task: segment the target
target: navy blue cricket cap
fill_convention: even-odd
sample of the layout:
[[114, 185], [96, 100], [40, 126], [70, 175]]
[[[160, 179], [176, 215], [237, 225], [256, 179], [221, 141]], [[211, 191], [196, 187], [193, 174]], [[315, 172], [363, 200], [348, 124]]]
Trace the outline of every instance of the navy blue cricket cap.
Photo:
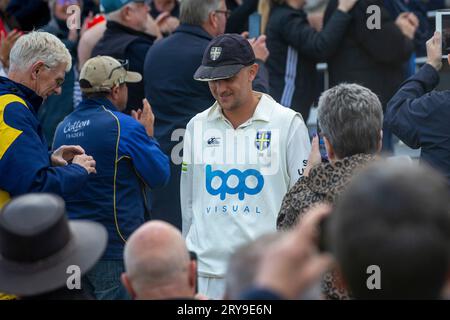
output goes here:
[[247, 39], [237, 34], [224, 34], [212, 39], [204, 53], [201, 66], [197, 70], [194, 75], [194, 79], [200, 81], [210, 81], [231, 78], [243, 68], [254, 64], [256, 60], [253, 49]]

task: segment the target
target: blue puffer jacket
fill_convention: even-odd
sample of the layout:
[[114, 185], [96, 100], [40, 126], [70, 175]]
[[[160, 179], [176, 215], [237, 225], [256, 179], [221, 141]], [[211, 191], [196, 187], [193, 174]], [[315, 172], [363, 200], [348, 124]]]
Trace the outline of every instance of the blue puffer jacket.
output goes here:
[[123, 250], [126, 239], [144, 222], [145, 215], [149, 214], [150, 209], [146, 200], [149, 189], [165, 185], [169, 178], [169, 161], [167, 156], [162, 153], [156, 140], [148, 136], [143, 125], [131, 117], [118, 111], [114, 105], [107, 99], [84, 99], [73, 112], [66, 117], [59, 125], [55, 133], [54, 147], [70, 144], [81, 145], [88, 155], [92, 155], [96, 161], [97, 174], [89, 176], [88, 181], [83, 190], [66, 199], [67, 211], [70, 219], [85, 219], [99, 222], [107, 228], [109, 235], [108, 245], [103, 260], [123, 260]]
[[38, 110], [43, 100], [27, 87], [6, 78], [0, 76], [0, 208], [12, 197], [31, 192], [46, 192], [58, 194], [64, 198], [79, 191], [87, 180], [88, 174], [84, 168], [76, 164], [72, 164], [62, 167], [52, 167], [47, 144], [37, 117]]

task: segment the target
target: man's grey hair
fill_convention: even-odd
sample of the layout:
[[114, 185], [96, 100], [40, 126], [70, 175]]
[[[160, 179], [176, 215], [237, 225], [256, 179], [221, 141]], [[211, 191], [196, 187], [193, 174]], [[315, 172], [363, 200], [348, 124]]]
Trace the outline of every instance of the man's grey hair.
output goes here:
[[180, 3], [180, 14], [179, 18], [181, 23], [200, 26], [208, 20], [209, 13], [220, 8], [221, 0], [182, 0]]
[[241, 293], [252, 286], [258, 269], [263, 256], [266, 251], [267, 247], [274, 243], [279, 239], [280, 239], [281, 233], [272, 233], [261, 236], [254, 241], [240, 247], [232, 255], [229, 260], [227, 272], [225, 278], [226, 285], [225, 294], [225, 298], [232, 300], [238, 299]]
[[66, 73], [72, 68], [72, 58], [68, 50], [60, 39], [53, 35], [47, 32], [37, 31], [33, 31], [20, 37], [13, 46], [10, 53], [10, 70], [14, 71], [21, 70], [26, 70], [31, 66], [38, 61], [43, 61], [48, 66], [54, 68], [65, 62], [66, 66]]
[[318, 123], [323, 134], [332, 146], [337, 157], [340, 159], [357, 154], [373, 154], [378, 151], [380, 142], [383, 119], [383, 113], [382, 106], [378, 97], [370, 90], [362, 86], [355, 84], [341, 84], [324, 92], [319, 99], [318, 110]]

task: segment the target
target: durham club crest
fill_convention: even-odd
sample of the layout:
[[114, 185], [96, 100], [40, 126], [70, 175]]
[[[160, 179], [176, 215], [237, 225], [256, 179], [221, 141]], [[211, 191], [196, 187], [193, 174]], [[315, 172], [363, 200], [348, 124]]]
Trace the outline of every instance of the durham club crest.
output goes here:
[[268, 148], [269, 148], [271, 139], [271, 131], [257, 131], [255, 142], [255, 144], [256, 148], [260, 151], [262, 151]]
[[222, 50], [222, 48], [220, 47], [211, 47], [210, 52], [210, 56], [211, 60], [215, 61], [216, 60], [220, 57]]

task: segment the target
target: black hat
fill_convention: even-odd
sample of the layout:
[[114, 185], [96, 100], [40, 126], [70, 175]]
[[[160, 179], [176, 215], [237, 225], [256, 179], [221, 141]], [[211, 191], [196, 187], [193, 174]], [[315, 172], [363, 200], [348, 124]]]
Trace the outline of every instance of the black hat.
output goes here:
[[65, 212], [65, 205], [63, 200], [56, 196], [48, 194], [28, 194], [14, 199], [4, 207], [0, 213], [0, 291], [20, 296], [30, 296], [45, 293], [65, 286], [71, 273], [69, 266], [79, 266], [80, 275], [86, 273], [100, 258], [106, 246], [107, 238], [106, 229], [98, 223], [83, 221], [68, 221]]
[[255, 63], [255, 57], [254, 52], [248, 40], [237, 34], [223, 34], [211, 40], [203, 56], [202, 64], [195, 73], [194, 79], [200, 81], [209, 81], [229, 78], [235, 75], [244, 67], [249, 66]]

